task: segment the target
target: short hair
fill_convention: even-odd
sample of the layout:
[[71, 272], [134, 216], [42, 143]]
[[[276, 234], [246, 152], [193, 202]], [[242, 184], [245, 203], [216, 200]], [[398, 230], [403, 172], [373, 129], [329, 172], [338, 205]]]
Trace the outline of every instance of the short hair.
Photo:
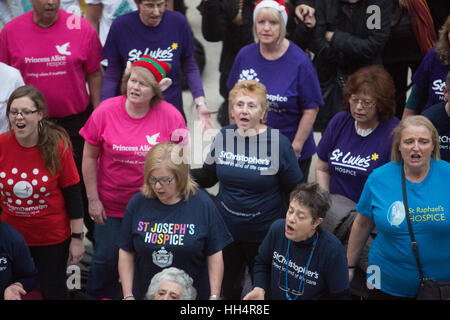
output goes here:
[[183, 159], [183, 148], [180, 146], [172, 142], [162, 142], [152, 147], [146, 157], [144, 165], [144, 183], [141, 189], [143, 195], [148, 198], [154, 198], [157, 196], [149, 182], [149, 179], [153, 170], [160, 168], [168, 168], [175, 176], [177, 186], [176, 190], [184, 200], [188, 200], [191, 194], [195, 194], [197, 187], [197, 185], [190, 175], [190, 165], [185, 161], [174, 161], [174, 159], [180, 160]]
[[439, 135], [436, 129], [431, 121], [427, 118], [418, 114], [413, 116], [409, 116], [404, 119], [402, 119], [393, 132], [392, 146], [391, 151], [391, 162], [397, 162], [403, 159], [402, 158], [399, 148], [401, 141], [402, 133], [405, 128], [412, 126], [424, 126], [429, 130], [433, 144], [434, 144], [433, 149], [431, 156], [437, 161], [440, 159], [440, 154]]
[[364, 67], [359, 69], [349, 77], [343, 89], [343, 109], [349, 112], [350, 110], [350, 105], [349, 100], [352, 94], [360, 92], [373, 96], [376, 101], [376, 107], [378, 119], [380, 121], [385, 121], [391, 118], [395, 115], [396, 104], [395, 87], [392, 77], [382, 66], [378, 65]]
[[319, 184], [313, 182], [311, 183], [302, 183], [296, 186], [290, 194], [290, 202], [295, 200], [302, 205], [307, 207], [309, 209], [314, 222], [315, 221], [320, 218], [325, 218], [328, 210], [330, 209], [331, 203], [329, 192], [322, 188]]
[[232, 108], [235, 100], [239, 95], [246, 95], [253, 96], [261, 102], [261, 106], [263, 110], [263, 116], [262, 123], [265, 123], [269, 109], [269, 102], [267, 99], [267, 91], [265, 85], [257, 81], [253, 80], [245, 80], [243, 81], [237, 82], [229, 93], [228, 101], [228, 105]]
[[197, 290], [193, 286], [193, 280], [187, 273], [180, 269], [174, 267], [170, 267], [162, 270], [162, 271], [154, 275], [150, 283], [146, 296], [147, 300], [153, 300], [157, 291], [162, 283], [165, 281], [172, 281], [179, 284], [183, 288], [182, 295], [182, 300], [195, 300], [197, 295]]
[[121, 83], [121, 93], [125, 95], [127, 94], [127, 84], [130, 77], [133, 71], [138, 73], [145, 78], [145, 80], [149, 83], [153, 90], [154, 95], [150, 102], [150, 107], [158, 105], [164, 98], [162, 91], [159, 84], [156, 80], [155, 76], [151, 72], [151, 71], [144, 67], [140, 66], [131, 66], [129, 70], [126, 70], [122, 78]]
[[286, 36], [287, 31], [286, 30], [286, 25], [282, 16], [280, 12], [273, 8], [268, 7], [264, 7], [264, 8], [259, 9], [254, 22], [253, 23], [253, 33], [255, 41], [256, 42], [258, 42], [257, 34], [256, 32], [256, 28], [258, 17], [259, 15], [264, 14], [268, 14], [273, 18], [277, 19], [280, 25], [280, 32], [279, 37], [277, 40], [277, 44], [281, 44], [281, 43]]

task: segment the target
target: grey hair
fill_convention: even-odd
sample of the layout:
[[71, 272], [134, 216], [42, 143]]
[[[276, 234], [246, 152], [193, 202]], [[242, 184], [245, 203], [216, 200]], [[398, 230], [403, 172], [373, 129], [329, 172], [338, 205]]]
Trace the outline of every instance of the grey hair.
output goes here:
[[154, 275], [149, 286], [146, 296], [147, 300], [153, 300], [154, 297], [162, 282], [167, 281], [172, 281], [179, 284], [183, 289], [181, 300], [195, 300], [197, 295], [197, 290], [193, 286], [193, 280], [187, 273], [180, 269], [174, 267], [170, 267], [162, 270], [162, 271]]

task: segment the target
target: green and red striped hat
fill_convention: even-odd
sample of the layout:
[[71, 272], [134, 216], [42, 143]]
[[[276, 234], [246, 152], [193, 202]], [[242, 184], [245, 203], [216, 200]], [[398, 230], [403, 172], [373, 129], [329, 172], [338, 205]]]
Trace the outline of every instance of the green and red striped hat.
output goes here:
[[166, 78], [167, 74], [171, 69], [171, 65], [168, 63], [152, 58], [151, 57], [147, 55], [143, 55], [141, 58], [133, 63], [132, 66], [141, 66], [147, 68], [155, 77], [158, 83], [163, 79]]

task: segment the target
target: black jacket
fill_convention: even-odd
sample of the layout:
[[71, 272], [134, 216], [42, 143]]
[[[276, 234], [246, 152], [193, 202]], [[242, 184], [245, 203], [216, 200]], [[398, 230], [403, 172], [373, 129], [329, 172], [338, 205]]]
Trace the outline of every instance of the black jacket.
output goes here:
[[[391, 20], [392, 6], [391, 0], [361, 0], [351, 5], [347, 0], [316, 0], [316, 18], [317, 22], [311, 45], [311, 49], [316, 56], [315, 64], [321, 81], [335, 75], [337, 69], [347, 75], [351, 74], [361, 67], [373, 64], [382, 64], [381, 56], [383, 48], [389, 36]], [[334, 35], [329, 43], [325, 38], [325, 31], [335, 31]]]

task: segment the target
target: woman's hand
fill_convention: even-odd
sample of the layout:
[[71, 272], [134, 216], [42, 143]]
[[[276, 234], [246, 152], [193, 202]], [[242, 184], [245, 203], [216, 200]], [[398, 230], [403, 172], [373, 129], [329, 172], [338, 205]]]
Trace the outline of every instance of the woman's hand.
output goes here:
[[264, 300], [265, 292], [265, 290], [259, 287], [256, 287], [246, 295], [243, 299], [244, 300]]
[[202, 130], [203, 132], [203, 128], [210, 129], [214, 129], [215, 125], [212, 119], [211, 120], [211, 115], [218, 113], [218, 110], [212, 111], [207, 108], [205, 104], [201, 105], [197, 108], [198, 115], [198, 119], [201, 121]]
[[84, 244], [82, 239], [72, 238], [71, 241], [69, 249], [69, 264], [78, 264], [84, 256], [85, 248]]
[[94, 200], [89, 200], [89, 214], [92, 220], [96, 223], [100, 225], [104, 225], [106, 219], [107, 219], [105, 211], [102, 202], [98, 199], [92, 199]]
[[302, 149], [303, 147], [303, 143], [297, 142], [299, 141], [294, 140], [292, 143], [292, 147], [294, 151], [297, 158], [297, 159], [300, 158]]
[[4, 292], [4, 300], [22, 300], [21, 296], [26, 294], [27, 293], [20, 282], [15, 282], [6, 288]]

